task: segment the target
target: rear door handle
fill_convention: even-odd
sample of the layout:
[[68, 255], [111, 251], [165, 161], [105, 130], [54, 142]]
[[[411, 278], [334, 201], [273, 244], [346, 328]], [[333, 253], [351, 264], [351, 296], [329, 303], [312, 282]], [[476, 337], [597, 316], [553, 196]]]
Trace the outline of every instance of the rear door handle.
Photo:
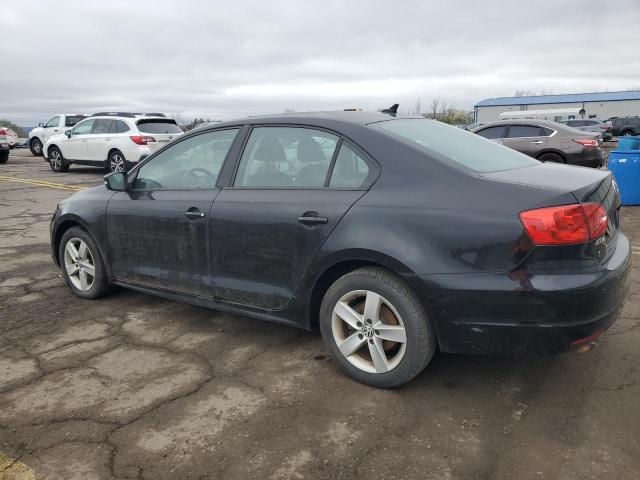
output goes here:
[[315, 225], [324, 224], [328, 223], [328, 218], [319, 216], [318, 212], [314, 211], [306, 211], [302, 216], [298, 217], [298, 222], [302, 223], [306, 225]]
[[192, 207], [188, 211], [184, 212], [184, 216], [188, 218], [189, 219], [200, 219], [206, 217], [206, 213], [200, 211], [196, 208]]
[[533, 141], [530, 143], [535, 144], [541, 144], [545, 142], [541, 141]]

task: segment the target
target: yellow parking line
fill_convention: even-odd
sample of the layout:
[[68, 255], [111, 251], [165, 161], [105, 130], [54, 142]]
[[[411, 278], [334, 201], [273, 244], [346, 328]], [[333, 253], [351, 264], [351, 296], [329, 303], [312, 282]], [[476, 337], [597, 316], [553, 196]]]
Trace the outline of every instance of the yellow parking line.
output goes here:
[[0, 479], [9, 478], [17, 480], [35, 480], [36, 476], [35, 472], [23, 463], [12, 458], [0, 451]]
[[81, 191], [87, 188], [73, 185], [57, 183], [41, 180], [28, 179], [10, 176], [4, 176], [0, 175], [0, 180], [29, 184], [39, 186], [52, 188], [70, 191]]

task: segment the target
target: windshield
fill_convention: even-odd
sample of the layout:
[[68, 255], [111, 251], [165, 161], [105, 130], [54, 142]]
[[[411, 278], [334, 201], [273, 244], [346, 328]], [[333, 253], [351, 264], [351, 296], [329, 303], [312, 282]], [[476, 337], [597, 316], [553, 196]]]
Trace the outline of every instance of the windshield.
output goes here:
[[443, 156], [452, 161], [478, 172], [487, 172], [514, 169], [538, 164], [539, 162], [525, 155], [474, 134], [438, 121], [423, 119], [399, 119], [375, 123], [371, 126], [388, 132], [418, 145], [428, 153], [434, 152]]

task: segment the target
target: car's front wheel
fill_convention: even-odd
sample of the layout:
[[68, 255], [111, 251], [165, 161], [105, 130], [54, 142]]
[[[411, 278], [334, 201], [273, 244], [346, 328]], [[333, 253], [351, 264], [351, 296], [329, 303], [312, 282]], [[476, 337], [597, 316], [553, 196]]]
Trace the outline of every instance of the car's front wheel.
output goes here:
[[42, 143], [39, 139], [34, 137], [30, 142], [30, 149], [31, 153], [35, 156], [41, 156], [43, 153], [42, 147]]
[[349, 273], [338, 279], [326, 292], [320, 311], [320, 327], [325, 344], [340, 368], [351, 377], [360, 382], [380, 388], [391, 388], [403, 385], [420, 373], [430, 361], [436, 351], [436, 337], [428, 315], [415, 294], [403, 280], [389, 271], [379, 268], [362, 268]]
[[64, 158], [61, 152], [57, 147], [54, 146], [49, 149], [49, 160], [50, 168], [55, 172], [59, 173], [68, 171], [69, 167], [68, 162]]
[[66, 282], [75, 295], [83, 298], [92, 299], [100, 297], [106, 294], [112, 289], [108, 280], [102, 257], [99, 248], [93, 239], [86, 231], [79, 227], [72, 227], [63, 234], [59, 247], [59, 258], [62, 271]]

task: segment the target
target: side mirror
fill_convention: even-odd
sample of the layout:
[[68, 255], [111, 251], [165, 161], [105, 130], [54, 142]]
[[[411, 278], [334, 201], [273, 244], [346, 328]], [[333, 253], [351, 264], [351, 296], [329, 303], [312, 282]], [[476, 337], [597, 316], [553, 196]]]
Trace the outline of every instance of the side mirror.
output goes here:
[[38, 127], [43, 127], [46, 125], [44, 123], [40, 123], [39, 122]]
[[104, 176], [104, 183], [107, 189], [113, 191], [127, 191], [127, 174], [124, 172], [113, 172]]
[[65, 133], [68, 138], [70, 138], [72, 134], [72, 130], [70, 129], [68, 130], [66, 130]]

